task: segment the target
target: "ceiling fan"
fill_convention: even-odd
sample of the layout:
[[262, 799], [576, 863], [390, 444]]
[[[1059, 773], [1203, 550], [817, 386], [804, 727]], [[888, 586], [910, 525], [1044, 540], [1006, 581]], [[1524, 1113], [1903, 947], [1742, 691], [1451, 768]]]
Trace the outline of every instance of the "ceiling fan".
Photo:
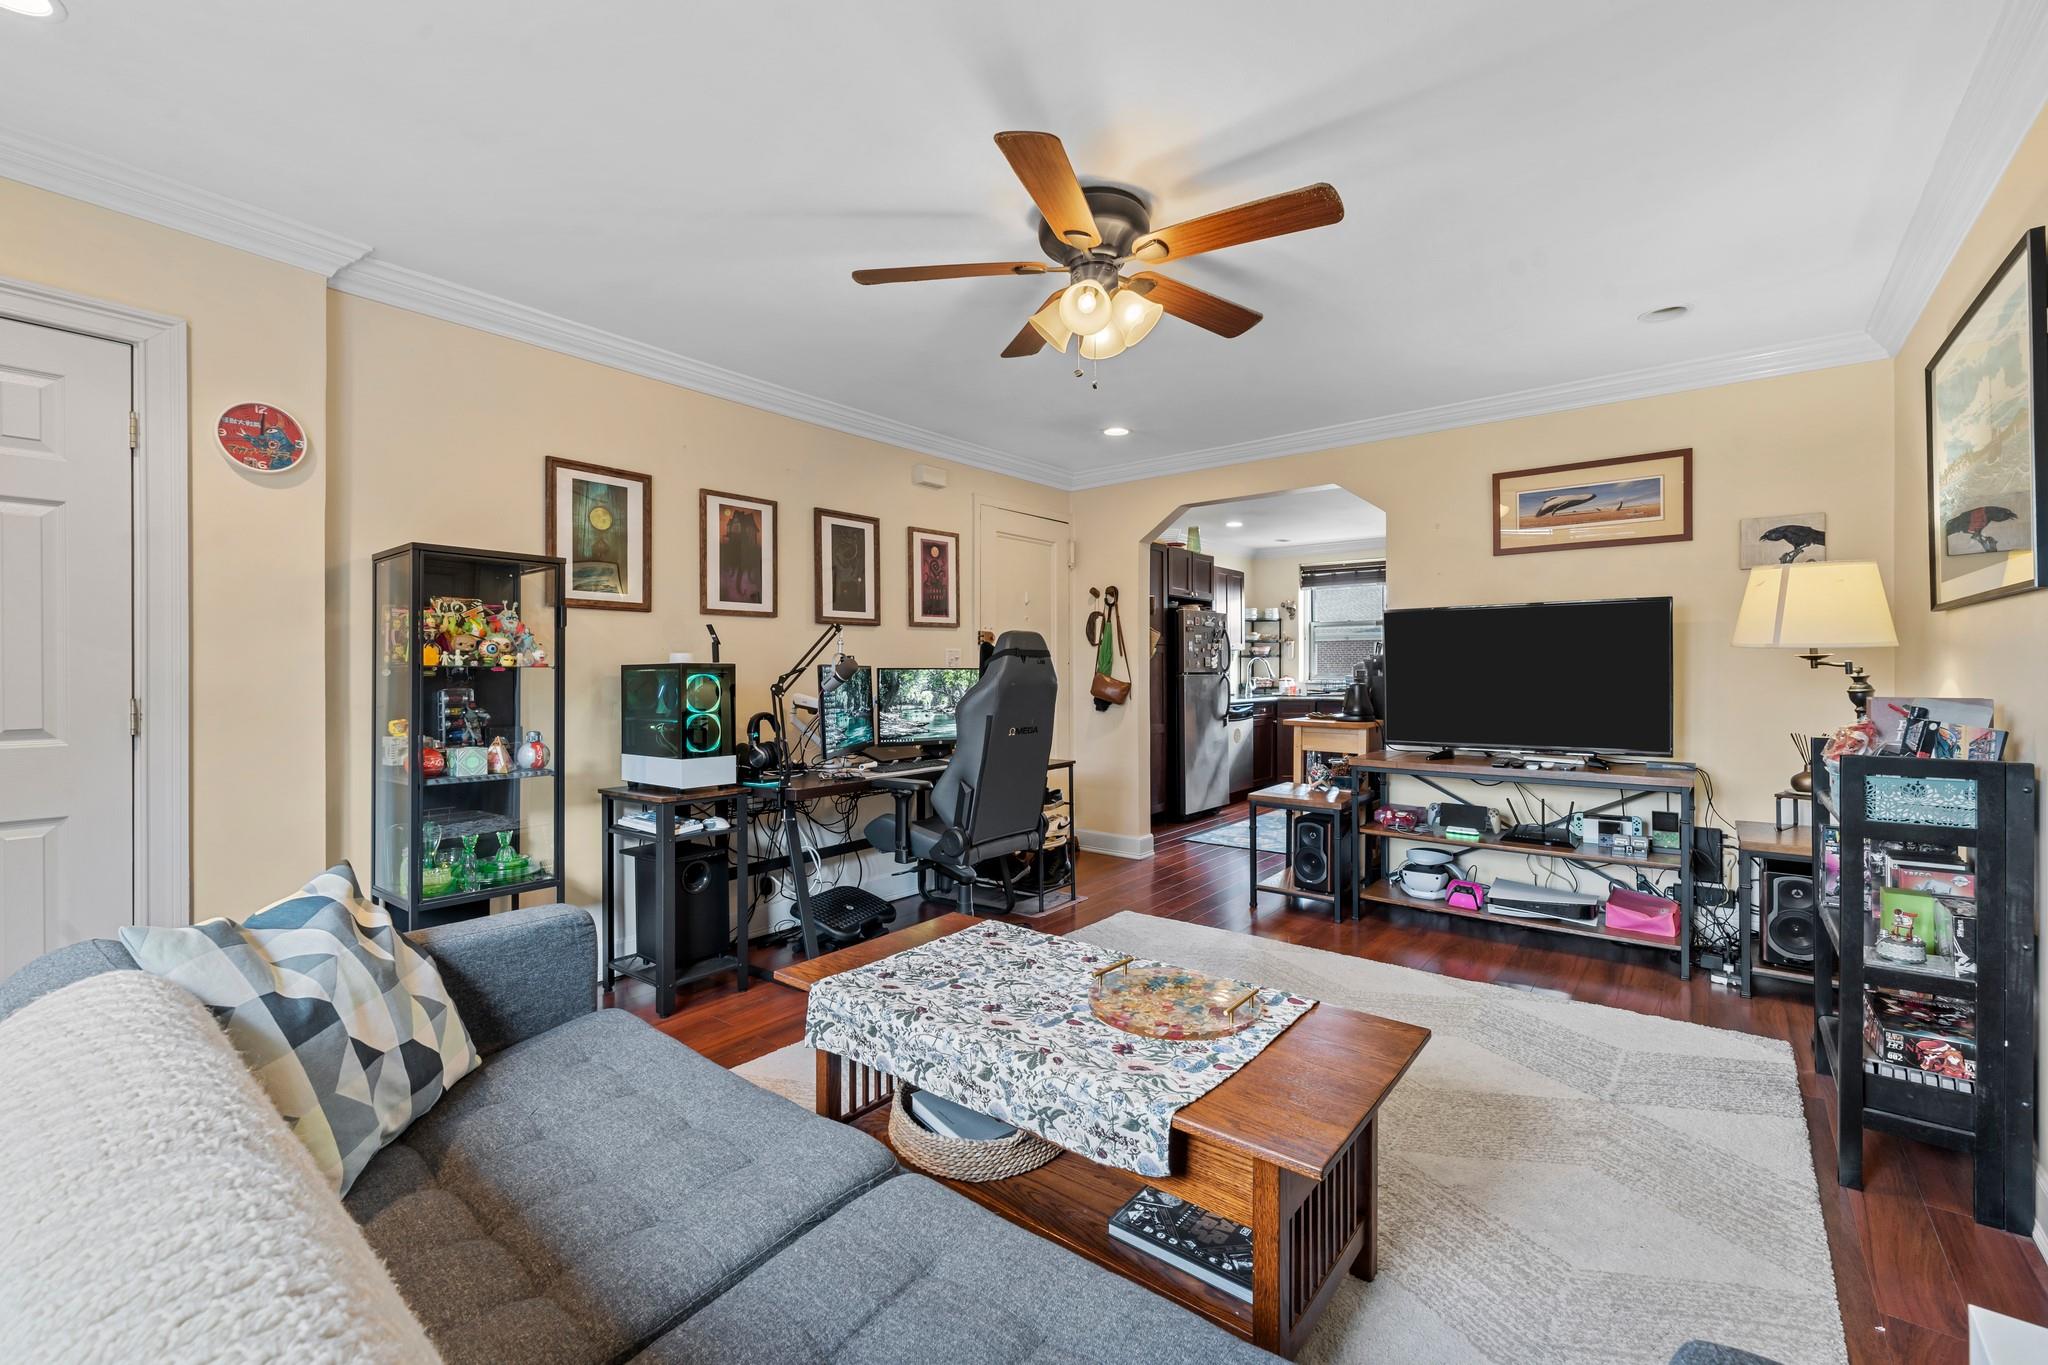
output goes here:
[[1070, 340], [1078, 339], [1082, 358], [1105, 360], [1140, 342], [1167, 313], [1225, 337], [1237, 337], [1261, 320], [1261, 314], [1150, 270], [1124, 275], [1124, 266], [1165, 264], [1222, 248], [1333, 224], [1343, 219], [1343, 203], [1333, 187], [1324, 182], [1154, 230], [1147, 204], [1131, 191], [1111, 186], [1082, 187], [1057, 136], [1042, 132], [1002, 132], [994, 139], [1040, 211], [1039, 244], [1053, 265], [1030, 260], [856, 270], [851, 278], [863, 285], [1002, 275], [1035, 276], [1064, 272], [1071, 281], [1047, 297], [1001, 354], [1005, 359], [1033, 355], [1049, 344], [1064, 352]]

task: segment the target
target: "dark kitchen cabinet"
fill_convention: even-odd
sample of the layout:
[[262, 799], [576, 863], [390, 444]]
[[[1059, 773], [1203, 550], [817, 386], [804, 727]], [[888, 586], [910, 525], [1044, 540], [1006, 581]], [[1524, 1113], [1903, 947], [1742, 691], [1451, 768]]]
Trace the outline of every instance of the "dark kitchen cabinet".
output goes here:
[[1254, 784], [1262, 788], [1280, 780], [1282, 763], [1280, 759], [1279, 730], [1275, 706], [1270, 703], [1255, 706], [1252, 736]]
[[1214, 601], [1214, 562], [1212, 557], [1177, 547], [1166, 547], [1165, 551], [1166, 597], [1176, 601], [1191, 601], [1208, 604]]

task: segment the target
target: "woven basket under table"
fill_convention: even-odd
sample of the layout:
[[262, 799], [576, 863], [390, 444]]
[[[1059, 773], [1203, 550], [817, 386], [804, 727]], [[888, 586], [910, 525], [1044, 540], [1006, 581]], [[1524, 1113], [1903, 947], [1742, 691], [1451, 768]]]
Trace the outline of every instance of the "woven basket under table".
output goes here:
[[908, 1087], [899, 1084], [895, 1089], [889, 1121], [889, 1138], [900, 1159], [932, 1175], [965, 1182], [991, 1181], [1025, 1173], [1050, 1161], [1062, 1151], [1055, 1143], [1021, 1129], [1007, 1137], [985, 1142], [947, 1137], [925, 1128], [910, 1112], [907, 1099]]

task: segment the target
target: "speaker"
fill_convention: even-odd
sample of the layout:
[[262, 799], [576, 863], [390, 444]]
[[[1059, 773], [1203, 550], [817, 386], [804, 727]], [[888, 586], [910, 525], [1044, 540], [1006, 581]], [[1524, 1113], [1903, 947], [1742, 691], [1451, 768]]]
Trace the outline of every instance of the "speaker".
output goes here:
[[1767, 877], [1760, 949], [1763, 960], [1770, 965], [1811, 968], [1815, 955], [1815, 938], [1819, 930], [1813, 879], [1808, 875], [1780, 874]]
[[[723, 850], [684, 845], [678, 848], [675, 868], [676, 954], [679, 967], [726, 954], [732, 936], [728, 908], [728, 871]], [[652, 844], [643, 844], [630, 851], [634, 862], [636, 952], [651, 962], [655, 951], [659, 921], [654, 885]]]
[[1298, 889], [1332, 895], [1334, 886], [1334, 816], [1297, 813], [1290, 834], [1290, 861], [1294, 884]]

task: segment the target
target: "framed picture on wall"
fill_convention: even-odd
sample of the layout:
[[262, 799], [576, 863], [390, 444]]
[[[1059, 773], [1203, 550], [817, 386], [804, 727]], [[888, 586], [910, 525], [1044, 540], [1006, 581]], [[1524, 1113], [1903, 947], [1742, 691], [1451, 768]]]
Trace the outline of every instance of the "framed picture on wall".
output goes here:
[[1931, 608], [1941, 610], [2048, 587], [2039, 542], [2048, 477], [2048, 436], [2041, 427], [2048, 400], [2048, 235], [2038, 226], [2027, 233], [1997, 269], [1926, 366]]
[[908, 530], [909, 556], [909, 624], [913, 627], [950, 628], [959, 626], [959, 537], [956, 533], [913, 527]]
[[1827, 560], [1826, 513], [1808, 512], [1745, 518], [1739, 524], [1739, 567], [1745, 570], [1767, 565], [1821, 562]]
[[879, 521], [872, 517], [820, 508], [814, 512], [815, 532], [814, 538], [816, 619], [820, 624], [879, 625]]
[[765, 617], [777, 616], [778, 570], [778, 504], [774, 501], [700, 488], [700, 607], [702, 614]]
[[1680, 541], [1692, 539], [1691, 449], [1683, 449], [1497, 473], [1493, 476], [1494, 554], [1502, 555]]
[[566, 559], [565, 602], [572, 607], [651, 612], [651, 475], [549, 456], [546, 460], [546, 553]]

